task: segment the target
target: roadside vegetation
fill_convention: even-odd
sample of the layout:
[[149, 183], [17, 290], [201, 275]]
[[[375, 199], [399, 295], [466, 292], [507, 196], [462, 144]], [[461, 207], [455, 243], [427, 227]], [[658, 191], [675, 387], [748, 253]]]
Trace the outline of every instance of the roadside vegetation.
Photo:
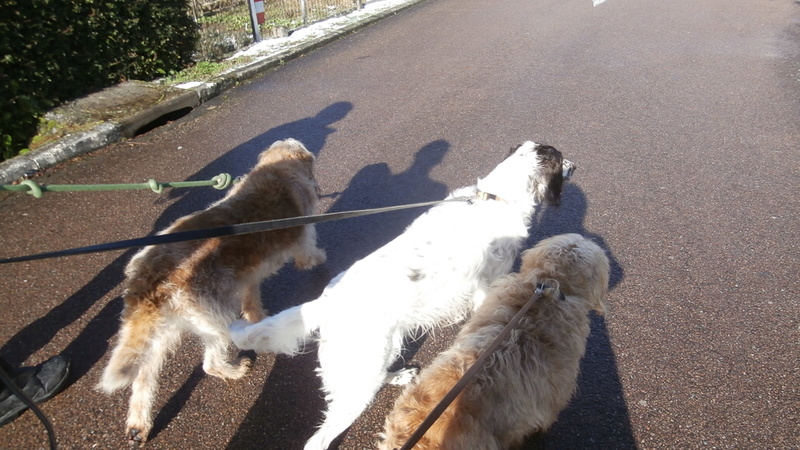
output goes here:
[[[207, 80], [239, 63], [226, 60], [232, 53], [253, 43], [248, 0], [65, 0], [58, 2], [50, 0], [3, 0], [0, 4], [0, 161], [26, 152], [80, 129], [45, 118], [45, 113], [66, 102], [127, 80], [151, 81], [161, 79], [170, 84]], [[263, 38], [285, 36], [303, 25], [352, 10], [364, 0], [305, 0], [306, 12], [300, 11], [300, 0], [264, 0], [266, 22], [259, 27]]]
[[0, 158], [7, 159], [27, 149], [46, 111], [63, 102], [128, 79], [154, 79], [182, 69], [191, 63], [198, 36], [197, 24], [186, 14], [186, 0], [70, 0], [59, 2], [47, 0], [4, 0], [0, 5], [0, 117]]

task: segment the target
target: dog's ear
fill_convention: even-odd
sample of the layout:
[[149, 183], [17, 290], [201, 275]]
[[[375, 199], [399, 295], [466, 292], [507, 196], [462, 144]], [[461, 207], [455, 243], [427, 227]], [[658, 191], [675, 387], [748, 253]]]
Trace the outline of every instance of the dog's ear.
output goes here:
[[598, 245], [586, 239], [582, 246], [583, 251], [587, 260], [591, 266], [591, 273], [585, 278], [592, 282], [586, 295], [591, 306], [599, 315], [605, 315], [606, 311], [604, 300], [608, 293], [608, 288], [610, 276], [610, 262], [605, 252]]
[[554, 206], [560, 206], [561, 193], [563, 188], [564, 178], [560, 170], [558, 172], [552, 175], [548, 181], [547, 185], [547, 189], [545, 193], [546, 201], [550, 204]]
[[551, 146], [543, 144], [538, 144], [536, 148], [537, 156], [539, 160], [539, 165], [540, 179], [539, 177], [540, 193], [544, 196], [544, 201], [551, 205], [556, 206], [560, 205], [560, 199], [565, 179], [564, 174], [563, 162], [565, 161], [560, 151]]
[[590, 301], [590, 305], [592, 309], [593, 310], [599, 315], [605, 315], [606, 311], [605, 303], [603, 299], [603, 297], [598, 297], [591, 300]]
[[518, 144], [518, 145], [511, 147], [509, 152], [506, 156], [506, 158], [507, 158], [513, 155], [523, 144]]

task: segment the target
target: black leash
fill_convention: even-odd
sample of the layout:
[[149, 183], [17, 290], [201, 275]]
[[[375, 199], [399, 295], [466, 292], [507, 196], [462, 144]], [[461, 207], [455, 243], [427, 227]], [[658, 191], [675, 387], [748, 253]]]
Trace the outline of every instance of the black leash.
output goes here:
[[548, 286], [542, 283], [537, 283], [534, 294], [509, 322], [485, 350], [480, 355], [469, 369], [428, 415], [402, 447], [399, 450], [410, 450], [416, 444], [478, 372], [483, 366], [486, 360], [508, 336], [535, 302], [541, 298]]
[[450, 199], [388, 207], [312, 215], [267, 221], [246, 223], [198, 230], [194, 230], [151, 236], [63, 250], [10, 258], [0, 259], [1, 264], [29, 261], [92, 253], [96, 253], [128, 248], [171, 243], [253, 233], [294, 227], [381, 213], [400, 210], [434, 205], [447, 202], [470, 201], [472, 197], [456, 197]]

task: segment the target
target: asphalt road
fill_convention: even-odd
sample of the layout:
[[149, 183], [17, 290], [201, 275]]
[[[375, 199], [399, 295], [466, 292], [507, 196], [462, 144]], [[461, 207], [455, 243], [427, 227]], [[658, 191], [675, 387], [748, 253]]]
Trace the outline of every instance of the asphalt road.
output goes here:
[[[511, 146], [529, 138], [554, 145], [580, 166], [558, 209], [545, 210], [530, 240], [564, 232], [583, 232], [605, 247], [614, 265], [608, 316], [595, 318], [576, 396], [549, 433], [531, 437], [525, 448], [800, 448], [800, 285], [799, 279], [800, 141], [800, 5], [792, 1], [610, 0], [595, 8], [589, 0], [430, 0], [313, 52], [209, 102], [177, 122], [47, 171], [38, 181], [51, 184], [168, 181], [209, 178], [221, 172], [243, 174], [254, 164], [257, 153], [276, 139], [296, 137], [318, 156], [318, 178], [324, 194], [320, 211], [341, 211], [441, 199], [453, 188], [472, 183], [499, 162]], [[121, 270], [133, 251], [107, 253], [0, 266], [0, 355], [15, 365], [32, 365], [60, 352], [72, 358], [71, 386], [44, 405], [63, 448], [123, 448], [127, 391], [109, 397], [94, 390], [119, 324]], [[164, 368], [149, 449], [298, 449], [313, 432], [323, 406], [313, 352], [294, 358], [259, 355], [250, 375], [230, 384], [202, 374], [199, 344], [190, 337]], [[221, 192], [205, 188], [189, 190], [46, 194], [42, 200], [18, 193], [0, 201], [3, 258], [146, 235], [222, 196]], [[331, 277], [398, 234], [421, 211], [407, 211], [319, 225], [320, 242], [330, 257], [326, 265], [302, 274], [288, 267], [263, 285], [263, 303], [272, 313], [315, 297]], [[388, 387], [339, 442], [339, 449], [370, 448], [398, 389]], [[30, 412], [0, 429], [0, 449], [44, 448], [46, 433]], [[428, 337], [406, 356], [422, 366], [449, 343], [452, 328]]]

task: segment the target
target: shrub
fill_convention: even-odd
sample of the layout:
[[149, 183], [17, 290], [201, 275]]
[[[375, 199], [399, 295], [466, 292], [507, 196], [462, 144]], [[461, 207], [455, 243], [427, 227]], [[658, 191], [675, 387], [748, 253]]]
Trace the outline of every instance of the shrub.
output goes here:
[[128, 79], [150, 80], [182, 69], [190, 63], [197, 36], [197, 26], [188, 15], [187, 0], [0, 0], [0, 155], [3, 159], [13, 156], [26, 146], [35, 134], [38, 121], [46, 110], [60, 103]]

